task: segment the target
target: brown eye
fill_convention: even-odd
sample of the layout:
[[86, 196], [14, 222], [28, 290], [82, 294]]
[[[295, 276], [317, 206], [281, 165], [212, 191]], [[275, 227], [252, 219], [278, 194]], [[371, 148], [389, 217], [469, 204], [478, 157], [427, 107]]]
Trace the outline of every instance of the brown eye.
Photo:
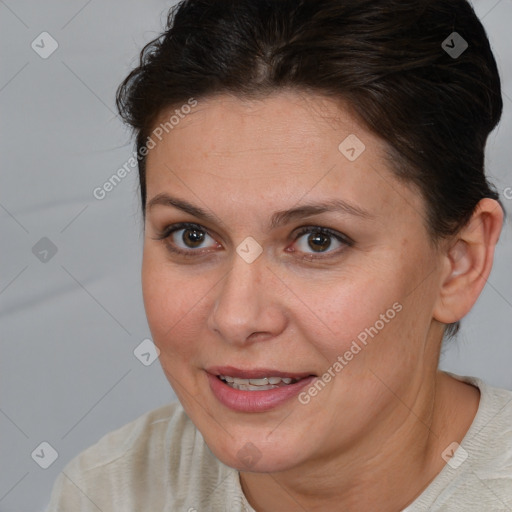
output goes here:
[[183, 251], [192, 250], [189, 252], [201, 252], [196, 249], [207, 249], [209, 246], [204, 244], [210, 239], [210, 248], [216, 244], [216, 241], [204, 230], [193, 226], [181, 228], [177, 227], [173, 229], [171, 233], [166, 237], [168, 245], [174, 245], [178, 251], [182, 250]]
[[205, 234], [201, 231], [194, 228], [190, 228], [181, 230], [182, 232], [181, 239], [186, 246], [190, 248], [195, 248], [199, 246], [203, 242], [205, 238]]
[[311, 233], [307, 239], [307, 243], [310, 248], [316, 252], [321, 252], [327, 250], [331, 244], [331, 241], [329, 236], [323, 233]]
[[346, 246], [352, 246], [353, 242], [350, 238], [343, 234], [332, 231], [329, 229], [317, 226], [310, 226], [302, 229], [296, 237], [296, 245], [299, 251], [309, 255], [322, 254], [330, 255], [338, 252]]
[[[213, 237], [209, 235], [206, 229], [199, 225], [187, 223], [178, 223], [167, 227], [154, 238], [164, 242], [166, 247], [171, 253], [175, 253], [184, 256], [200, 256], [214, 248], [221, 247]], [[210, 242], [208, 246], [204, 244]]]

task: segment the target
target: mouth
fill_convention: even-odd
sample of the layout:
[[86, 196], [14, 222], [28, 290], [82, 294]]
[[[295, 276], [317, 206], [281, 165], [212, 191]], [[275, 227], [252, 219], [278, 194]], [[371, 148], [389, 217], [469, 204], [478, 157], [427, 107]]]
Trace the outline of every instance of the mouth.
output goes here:
[[231, 409], [240, 412], [262, 412], [274, 408], [283, 403], [300, 392], [300, 390], [313, 381], [317, 376], [308, 372], [297, 373], [293, 372], [284, 372], [276, 370], [260, 368], [256, 369], [244, 370], [231, 367], [214, 367], [206, 370], [212, 392], [219, 402]]
[[234, 389], [249, 391], [259, 391], [272, 389], [293, 384], [302, 379], [299, 378], [293, 378], [285, 377], [283, 378], [275, 376], [266, 377], [255, 379], [245, 379], [229, 376], [219, 375], [218, 378]]

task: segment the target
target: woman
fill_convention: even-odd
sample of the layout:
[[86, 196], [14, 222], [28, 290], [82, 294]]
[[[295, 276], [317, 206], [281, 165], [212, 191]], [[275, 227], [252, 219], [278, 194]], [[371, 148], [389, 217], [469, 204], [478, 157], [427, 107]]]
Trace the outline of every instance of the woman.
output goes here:
[[502, 108], [499, 74], [484, 29], [466, 0], [189, 0], [170, 10], [167, 31], [142, 50], [140, 64], [121, 84], [116, 98], [120, 113], [136, 134], [145, 233], [142, 278], [146, 314], [164, 371], [180, 402], [160, 408], [109, 434], [70, 462], [55, 484], [49, 511], [377, 511], [503, 511], [512, 509], [512, 392], [490, 387], [477, 378], [457, 376], [437, 370], [442, 339], [453, 335], [479, 296], [490, 273], [504, 212], [484, 173], [484, 148], [489, 133], [498, 123]]

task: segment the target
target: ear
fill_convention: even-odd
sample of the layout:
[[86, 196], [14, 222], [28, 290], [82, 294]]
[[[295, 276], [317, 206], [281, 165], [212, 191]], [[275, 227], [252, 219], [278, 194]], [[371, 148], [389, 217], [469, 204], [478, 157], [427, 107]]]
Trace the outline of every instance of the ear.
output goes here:
[[442, 258], [445, 270], [442, 274], [439, 295], [434, 308], [433, 317], [440, 322], [448, 324], [456, 322], [466, 315], [475, 303], [483, 288], [488, 278], [492, 268], [495, 246], [498, 240], [502, 228], [504, 215], [500, 204], [496, 200], [485, 198], [478, 203], [470, 220], [450, 241], [445, 249]]

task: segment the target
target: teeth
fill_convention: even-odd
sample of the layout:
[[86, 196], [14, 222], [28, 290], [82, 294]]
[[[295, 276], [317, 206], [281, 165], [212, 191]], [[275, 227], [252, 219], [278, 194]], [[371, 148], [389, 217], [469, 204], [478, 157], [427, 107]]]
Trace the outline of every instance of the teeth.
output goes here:
[[281, 387], [278, 385], [287, 385], [300, 380], [295, 378], [267, 377], [254, 379], [243, 379], [235, 377], [219, 375], [219, 378], [235, 389], [244, 390], [266, 390]]
[[258, 391], [278, 388], [280, 386], [274, 385], [253, 385], [235, 384], [237, 383], [229, 384], [228, 382], [228, 386], [229, 385], [235, 389], [242, 390], [246, 390], [253, 391], [258, 390]]
[[262, 378], [260, 379], [249, 379], [249, 383], [253, 385], [260, 386], [268, 385], [269, 383], [269, 379], [267, 378]]

